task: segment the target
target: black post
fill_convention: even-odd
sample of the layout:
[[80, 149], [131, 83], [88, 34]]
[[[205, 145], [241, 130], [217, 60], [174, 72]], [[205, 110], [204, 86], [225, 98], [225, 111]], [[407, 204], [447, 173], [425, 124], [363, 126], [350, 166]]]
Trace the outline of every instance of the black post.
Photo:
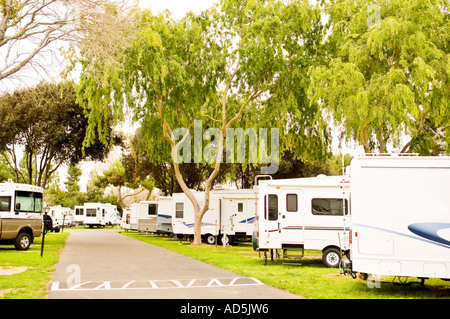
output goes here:
[[42, 235], [41, 250], [41, 257], [43, 256], [44, 244], [46, 230], [47, 216], [47, 212], [45, 212], [44, 215], [43, 222], [44, 220], [43, 225]]

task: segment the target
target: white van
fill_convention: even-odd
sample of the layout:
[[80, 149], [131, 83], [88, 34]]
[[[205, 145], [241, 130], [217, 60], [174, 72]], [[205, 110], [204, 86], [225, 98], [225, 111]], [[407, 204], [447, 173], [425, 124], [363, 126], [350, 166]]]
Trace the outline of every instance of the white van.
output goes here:
[[351, 271], [366, 274], [450, 279], [450, 157], [388, 156], [365, 156], [354, 158], [351, 163], [351, 203], [352, 225]]
[[[338, 267], [343, 253], [349, 250], [350, 217], [348, 213], [349, 181], [346, 176], [329, 176], [319, 175], [318, 177], [271, 180], [264, 180], [259, 182], [258, 216], [258, 228], [253, 241], [254, 249], [263, 252], [266, 260], [267, 252], [281, 249], [284, 257], [296, 256], [302, 257], [305, 249], [323, 251], [323, 263], [329, 267]], [[297, 251], [296, 255], [290, 255], [287, 251]]]

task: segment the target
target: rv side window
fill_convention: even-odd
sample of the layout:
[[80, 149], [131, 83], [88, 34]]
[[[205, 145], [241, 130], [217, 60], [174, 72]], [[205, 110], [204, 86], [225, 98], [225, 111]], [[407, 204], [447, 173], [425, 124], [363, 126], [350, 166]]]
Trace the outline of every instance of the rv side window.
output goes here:
[[155, 204], [149, 204], [148, 207], [148, 215], [157, 215], [157, 205]]
[[182, 203], [176, 203], [176, 213], [175, 217], [178, 218], [183, 218], [184, 212], [184, 203], [180, 202]]
[[277, 220], [278, 218], [278, 196], [276, 195], [268, 195], [268, 210], [266, 205], [267, 201], [267, 194], [265, 197], [265, 219], [271, 221]]
[[[314, 198], [316, 199], [312, 199], [312, 214], [315, 215], [344, 216], [343, 210], [343, 206], [344, 202], [343, 199], [318, 198]], [[345, 198], [345, 215], [349, 214], [348, 213], [348, 202]]]
[[243, 203], [238, 203], [238, 212], [243, 212]]
[[96, 217], [96, 209], [88, 209], [90, 208], [86, 209], [86, 217]]
[[75, 213], [75, 215], [83, 215], [83, 209], [79, 208], [76, 208]]
[[11, 197], [6, 196], [4, 197], [0, 197], [0, 211], [6, 211], [10, 212], [11, 208]]
[[298, 201], [297, 194], [287, 194], [286, 197], [286, 210], [289, 212], [297, 212], [298, 210]]

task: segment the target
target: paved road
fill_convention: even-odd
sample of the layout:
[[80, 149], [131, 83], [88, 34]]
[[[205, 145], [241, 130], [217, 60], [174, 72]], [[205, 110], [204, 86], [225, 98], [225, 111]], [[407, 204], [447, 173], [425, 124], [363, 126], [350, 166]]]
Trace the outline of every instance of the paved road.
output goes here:
[[242, 277], [233, 273], [153, 245], [119, 234], [113, 230], [88, 230], [72, 229], [68, 238], [49, 289], [49, 299], [93, 298], [98, 299], [108, 298], [135, 299], [149, 298], [154, 299], [240, 299], [292, 299], [301, 297], [263, 284], [254, 278]]

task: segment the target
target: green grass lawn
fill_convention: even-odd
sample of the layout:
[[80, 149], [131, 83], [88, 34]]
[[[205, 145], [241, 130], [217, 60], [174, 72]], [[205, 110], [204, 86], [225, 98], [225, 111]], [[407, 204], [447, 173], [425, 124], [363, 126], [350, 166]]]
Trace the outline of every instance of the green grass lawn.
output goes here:
[[322, 264], [320, 251], [305, 251], [305, 256], [301, 261], [301, 266], [282, 264], [288, 260], [268, 260], [266, 267], [263, 261], [252, 248], [250, 243], [246, 243], [229, 247], [203, 245], [199, 246], [192, 246], [187, 242], [183, 242], [165, 237], [141, 234], [136, 232], [122, 232], [122, 234], [156, 245], [163, 247], [233, 272], [240, 275], [256, 278], [267, 284], [307, 298], [321, 299], [325, 298], [332, 299], [357, 299], [362, 298], [366, 299], [379, 298], [387, 299], [414, 298], [450, 298], [450, 282], [437, 279], [426, 280], [423, 287], [418, 284], [418, 278], [409, 278], [407, 284], [401, 284], [397, 278], [393, 283], [394, 276], [382, 278], [380, 288], [369, 288], [366, 281], [341, 275], [339, 269], [327, 268]]
[[10, 275], [0, 275], [0, 299], [41, 299], [46, 298], [48, 293], [47, 287], [55, 271], [56, 265], [58, 263], [60, 251], [64, 247], [65, 241], [69, 234], [68, 232], [58, 233], [47, 233], [45, 237], [45, 244], [43, 257], [40, 256], [42, 236], [35, 239], [28, 251], [16, 251], [13, 245], [0, 245], [0, 267], [5, 268], [23, 267], [24, 266], [29, 267], [21, 273]]

